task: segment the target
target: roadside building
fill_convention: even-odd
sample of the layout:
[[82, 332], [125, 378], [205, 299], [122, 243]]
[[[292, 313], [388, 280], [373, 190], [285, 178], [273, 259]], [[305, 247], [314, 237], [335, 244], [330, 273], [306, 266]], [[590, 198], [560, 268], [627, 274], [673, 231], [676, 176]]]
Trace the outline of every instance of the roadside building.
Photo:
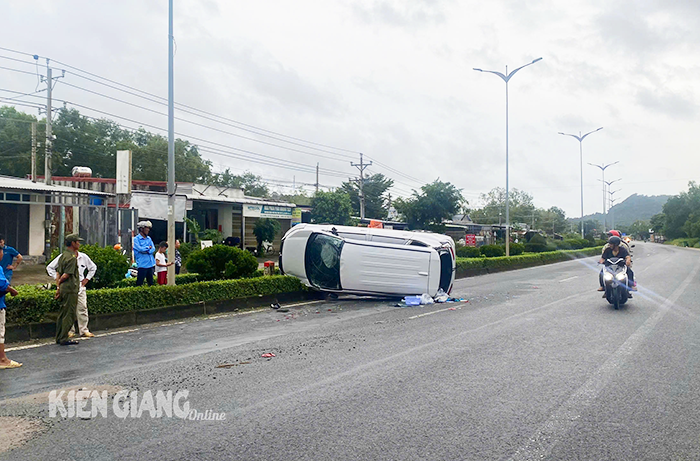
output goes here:
[[89, 241], [104, 244], [108, 237], [106, 224], [109, 220], [108, 206], [113, 194], [57, 184], [47, 185], [42, 182], [33, 182], [27, 179], [5, 176], [0, 177], [0, 233], [6, 236], [6, 241], [24, 255], [28, 262], [44, 261], [52, 246], [57, 246], [64, 236], [73, 233], [79, 233]]

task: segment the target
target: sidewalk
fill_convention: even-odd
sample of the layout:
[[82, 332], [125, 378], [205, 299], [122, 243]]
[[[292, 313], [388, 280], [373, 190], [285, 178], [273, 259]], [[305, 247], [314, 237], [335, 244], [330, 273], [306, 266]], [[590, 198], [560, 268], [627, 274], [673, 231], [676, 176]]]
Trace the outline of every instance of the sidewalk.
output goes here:
[[13, 271], [12, 285], [16, 286], [21, 285], [30, 285], [50, 283], [54, 281], [46, 274], [46, 266], [43, 264], [29, 264], [21, 263], [17, 269]]

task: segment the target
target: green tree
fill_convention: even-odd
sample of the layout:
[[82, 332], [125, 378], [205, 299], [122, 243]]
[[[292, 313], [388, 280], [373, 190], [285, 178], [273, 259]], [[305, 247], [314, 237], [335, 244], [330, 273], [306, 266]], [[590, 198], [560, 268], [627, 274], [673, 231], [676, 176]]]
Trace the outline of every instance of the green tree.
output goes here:
[[228, 168], [222, 173], [218, 173], [213, 175], [211, 180], [212, 184], [223, 187], [238, 188], [244, 189], [244, 193], [249, 196], [266, 198], [270, 197], [270, 191], [260, 176], [255, 175], [250, 172], [245, 172], [241, 175], [234, 175]]
[[666, 219], [665, 214], [659, 213], [651, 217], [650, 226], [652, 230], [656, 233], [663, 233], [664, 228]]
[[639, 239], [645, 239], [649, 238], [649, 233], [650, 223], [646, 221], [641, 220], [637, 220], [631, 225], [627, 229], [627, 233], [633, 237]]
[[670, 198], [663, 207], [663, 213], [665, 217], [663, 232], [664, 236], [670, 239], [686, 237], [696, 237], [700, 236], [700, 187], [695, 182], [691, 181], [687, 192], [683, 192]]
[[328, 192], [319, 191], [312, 200], [312, 207], [311, 218], [314, 223], [324, 223], [341, 225], [345, 225], [349, 224], [351, 216], [352, 208], [349, 196], [344, 192], [340, 191]]
[[565, 212], [561, 209], [557, 207], [551, 207], [547, 210], [539, 209], [535, 210], [535, 227], [548, 233], [561, 233], [566, 231], [569, 227], [566, 217]]
[[[36, 117], [17, 111], [14, 107], [4, 106], [0, 108], [0, 174], [18, 177], [25, 177], [31, 173], [31, 122], [36, 121]], [[37, 174], [43, 174], [44, 156], [45, 123], [43, 120], [37, 123], [37, 140], [39, 144], [37, 151]]]
[[439, 232], [444, 230], [443, 220], [452, 219], [453, 215], [457, 214], [466, 202], [461, 193], [462, 192], [449, 182], [442, 182], [438, 179], [432, 183], [422, 186], [420, 194], [415, 190], [409, 199], [398, 199], [393, 203], [396, 209], [406, 220], [411, 229], [424, 229]]
[[272, 242], [280, 230], [281, 228], [279, 221], [275, 219], [261, 218], [256, 221], [253, 230], [257, 243], [257, 255], [263, 255], [263, 242], [265, 241]]
[[[365, 199], [365, 217], [373, 219], [386, 219], [388, 212], [387, 205], [388, 199], [385, 195], [389, 189], [394, 185], [394, 180], [387, 178], [382, 174], [378, 173], [370, 176], [364, 181], [363, 191]], [[341, 189], [349, 195], [355, 215], [360, 217], [360, 207], [359, 184], [356, 182], [346, 182], [341, 185]]]
[[[505, 189], [500, 187], [496, 187], [486, 194], [481, 194], [480, 201], [484, 204], [482, 208], [471, 211], [470, 216], [474, 222], [485, 224], [491, 224], [498, 223], [500, 218], [502, 223], [505, 223], [506, 216], [505, 203]], [[531, 195], [514, 187], [509, 193], [509, 214], [511, 224], [519, 222], [527, 223], [531, 223], [536, 210]]]

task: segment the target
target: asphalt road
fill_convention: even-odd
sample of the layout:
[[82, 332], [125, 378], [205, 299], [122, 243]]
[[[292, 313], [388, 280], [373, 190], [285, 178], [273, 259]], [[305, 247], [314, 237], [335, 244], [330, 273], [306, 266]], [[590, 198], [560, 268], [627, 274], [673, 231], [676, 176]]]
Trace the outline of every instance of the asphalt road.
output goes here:
[[[470, 302], [406, 308], [395, 307], [395, 302], [353, 298], [291, 307], [288, 314], [271, 311], [196, 320], [96, 338], [71, 349], [52, 345], [8, 352], [12, 359], [24, 362], [22, 369], [0, 372], [0, 424], [31, 422], [35, 431], [27, 443], [8, 451], [0, 447], [0, 459], [170, 460], [251, 459], [272, 460], [515, 460], [538, 459], [575, 460], [700, 460], [700, 251], [639, 243], [635, 249], [635, 269], [640, 289], [622, 310], [616, 311], [598, 294], [595, 258], [459, 280], [453, 294]], [[119, 418], [113, 414], [88, 418], [49, 418], [46, 390], [97, 386], [130, 391], [187, 390], [190, 409], [225, 413], [225, 421], [194, 421], [172, 417]], [[275, 353], [274, 359], [261, 358], [262, 353]]]

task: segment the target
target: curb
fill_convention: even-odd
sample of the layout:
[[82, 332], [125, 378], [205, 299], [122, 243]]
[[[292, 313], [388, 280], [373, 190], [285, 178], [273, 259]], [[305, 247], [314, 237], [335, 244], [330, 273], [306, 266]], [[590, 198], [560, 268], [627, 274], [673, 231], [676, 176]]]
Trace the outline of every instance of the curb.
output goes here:
[[[283, 303], [320, 299], [324, 298], [321, 293], [312, 291], [298, 291], [268, 295], [262, 295], [253, 297], [237, 298], [229, 300], [200, 302], [195, 304], [171, 306], [133, 311], [90, 315], [89, 320], [90, 329], [96, 331], [179, 319], [221, 313], [267, 306], [276, 301]], [[42, 323], [16, 324], [6, 324], [5, 343], [13, 343], [37, 339], [54, 337], [56, 333], [56, 322], [40, 322]]]

